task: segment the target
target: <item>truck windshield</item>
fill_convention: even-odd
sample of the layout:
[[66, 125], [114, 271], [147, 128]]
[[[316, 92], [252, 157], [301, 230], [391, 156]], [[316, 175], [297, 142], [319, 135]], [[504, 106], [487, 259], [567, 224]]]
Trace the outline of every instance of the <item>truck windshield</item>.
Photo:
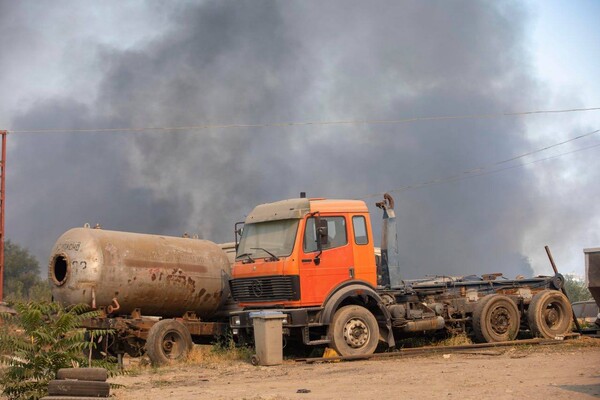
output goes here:
[[266, 257], [270, 255], [261, 249], [267, 250], [276, 256], [281, 257], [289, 256], [292, 252], [296, 236], [299, 220], [294, 219], [269, 221], [244, 225], [243, 232], [237, 252], [238, 255], [250, 254], [254, 257]]

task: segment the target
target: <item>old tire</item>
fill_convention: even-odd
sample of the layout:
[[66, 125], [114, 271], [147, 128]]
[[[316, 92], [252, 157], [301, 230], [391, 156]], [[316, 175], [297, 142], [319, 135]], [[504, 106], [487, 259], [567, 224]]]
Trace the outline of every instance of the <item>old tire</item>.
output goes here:
[[506, 296], [498, 294], [492, 294], [484, 297], [477, 302], [472, 317], [473, 329], [475, 341], [482, 343], [487, 343], [509, 341], [515, 340], [518, 334], [520, 323], [520, 315], [517, 306], [513, 300]]
[[529, 327], [533, 336], [537, 337], [553, 339], [558, 336], [562, 336], [569, 330], [572, 316], [572, 309], [569, 301], [564, 294], [556, 290], [544, 290], [534, 295], [527, 311], [527, 316]]
[[356, 356], [373, 354], [378, 344], [379, 338], [379, 329], [376, 318], [369, 310], [363, 307], [355, 305], [348, 305], [337, 310], [328, 329], [328, 335], [331, 340], [331, 346], [342, 356]]
[[48, 385], [48, 394], [51, 396], [76, 396], [99, 397], [109, 397], [110, 385], [106, 382], [91, 381], [75, 380], [51, 380]]
[[145, 346], [146, 352], [150, 359], [153, 365], [157, 366], [171, 363], [173, 361], [184, 359], [189, 353], [193, 346], [191, 335], [188, 329], [180, 322], [170, 319], [165, 319], [158, 322], [151, 327], [149, 331]]
[[63, 395], [57, 396], [54, 395], [50, 396], [46, 396], [39, 399], [42, 400], [96, 400], [100, 397], [96, 396], [61, 396]]
[[108, 373], [106, 369], [102, 368], [62, 368], [64, 369], [59, 369], [56, 375], [56, 380], [63, 380], [68, 379], [75, 380], [94, 381], [105, 382], [108, 378]]

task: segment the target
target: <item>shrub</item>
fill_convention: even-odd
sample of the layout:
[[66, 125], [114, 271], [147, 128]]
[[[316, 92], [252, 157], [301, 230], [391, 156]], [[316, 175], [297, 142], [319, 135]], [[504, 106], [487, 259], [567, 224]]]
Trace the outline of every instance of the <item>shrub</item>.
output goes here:
[[[15, 303], [13, 307], [18, 315], [0, 314], [0, 361], [7, 366], [0, 378], [0, 383], [3, 388], [3, 394], [11, 400], [35, 400], [47, 395], [47, 386], [49, 381], [54, 379], [58, 369], [88, 364], [83, 351], [93, 344], [84, 340], [85, 330], [80, 328], [82, 321], [99, 315], [98, 311], [90, 311], [89, 306], [81, 305], [65, 308], [56, 303], [44, 302]], [[114, 372], [117, 367], [101, 360], [96, 366], [108, 367]], [[104, 331], [96, 334], [108, 334], [111, 332]]]

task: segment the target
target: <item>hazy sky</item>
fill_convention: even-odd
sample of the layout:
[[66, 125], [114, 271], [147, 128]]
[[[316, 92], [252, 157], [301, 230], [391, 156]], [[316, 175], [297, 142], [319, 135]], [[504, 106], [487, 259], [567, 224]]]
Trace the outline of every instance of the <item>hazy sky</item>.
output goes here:
[[[373, 213], [377, 239], [380, 215], [370, 195], [449, 176], [524, 154], [600, 128], [599, 112], [431, 121], [394, 124], [329, 125], [191, 130], [172, 132], [18, 133], [30, 129], [76, 129], [389, 119], [591, 107], [600, 107], [600, 30], [596, 20], [600, 10], [598, 1], [296, 1], [104, 1], [0, 1], [0, 88], [0, 129], [16, 130], [9, 138], [7, 200], [7, 237], [33, 251], [44, 267], [53, 242], [68, 228], [97, 222], [107, 229], [175, 235], [188, 231], [217, 242], [232, 241], [234, 222], [242, 220], [255, 204], [297, 196], [301, 190], [318, 197], [365, 198]], [[600, 247], [600, 146], [540, 162], [532, 162], [600, 143], [600, 133], [503, 165], [531, 164], [477, 177], [395, 192], [402, 266], [407, 276], [503, 272], [508, 276], [551, 273], [543, 248], [549, 245], [562, 272], [583, 274], [583, 247]]]

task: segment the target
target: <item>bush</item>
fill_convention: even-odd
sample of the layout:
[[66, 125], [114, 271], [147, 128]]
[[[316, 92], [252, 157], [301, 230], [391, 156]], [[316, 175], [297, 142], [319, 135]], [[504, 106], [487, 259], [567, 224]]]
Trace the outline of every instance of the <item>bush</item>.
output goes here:
[[[56, 303], [42, 302], [15, 303], [13, 307], [18, 315], [0, 314], [0, 362], [8, 366], [0, 378], [0, 383], [3, 388], [3, 394], [11, 400], [35, 400], [47, 395], [47, 386], [49, 381], [54, 379], [58, 369], [86, 365], [87, 361], [83, 351], [93, 344], [84, 340], [85, 330], [80, 328], [81, 323], [87, 319], [98, 316], [99, 312], [89, 310], [89, 306], [79, 305], [65, 309]], [[114, 373], [117, 367], [105, 361], [98, 361], [95, 366], [107, 367]], [[107, 330], [95, 334], [110, 334]]]
[[564, 286], [568, 296], [569, 300], [572, 302], [591, 300], [592, 296], [586, 285], [583, 281], [576, 279], [576, 277], [572, 275], [565, 275], [565, 282]]

